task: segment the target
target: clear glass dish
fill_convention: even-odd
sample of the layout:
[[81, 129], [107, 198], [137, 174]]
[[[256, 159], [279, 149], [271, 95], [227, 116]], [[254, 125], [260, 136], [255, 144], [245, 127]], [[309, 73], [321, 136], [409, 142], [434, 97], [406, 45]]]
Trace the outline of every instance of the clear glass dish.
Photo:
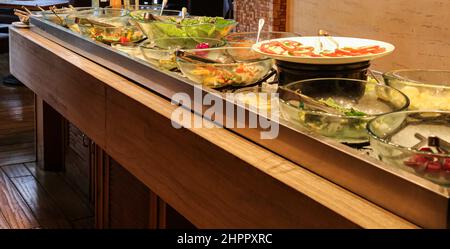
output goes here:
[[[440, 111], [406, 111], [383, 115], [376, 118], [368, 123], [367, 128], [370, 135], [370, 143], [377, 157], [388, 165], [394, 166], [416, 174], [439, 184], [446, 185], [450, 185], [450, 112]], [[436, 150], [436, 137], [440, 138], [438, 144], [440, 150]]]
[[[254, 44], [256, 43], [257, 36], [257, 32], [238, 32], [236, 33], [232, 33], [228, 35], [224, 38], [230, 46], [237, 47], [250, 47]], [[301, 36], [295, 33], [287, 32], [270, 31], [265, 31], [260, 33], [260, 41], [275, 39], [282, 38], [296, 37]]]
[[388, 72], [383, 75], [385, 83], [401, 91], [407, 95], [411, 102], [410, 107], [411, 110], [441, 110], [450, 111], [450, 71], [442, 70], [433, 70], [408, 69], [404, 70], [397, 70]]
[[240, 48], [225, 47], [221, 48], [199, 49], [187, 50], [184, 51], [196, 55], [200, 57], [210, 59], [215, 61], [214, 63], [194, 62], [186, 60], [177, 56], [177, 63], [183, 74], [196, 83], [212, 88], [217, 88], [227, 86], [245, 86], [253, 84], [265, 77], [271, 71], [273, 64], [273, 60], [264, 56], [262, 56], [252, 51], [251, 48]]
[[[282, 116], [289, 121], [301, 125], [311, 131], [336, 140], [340, 142], [351, 143], [363, 143], [368, 142], [369, 138], [366, 128], [367, 122], [379, 115], [404, 110], [408, 107], [409, 101], [407, 97], [399, 91], [391, 87], [361, 80], [333, 78], [326, 78], [322, 79], [313, 79], [300, 81], [288, 84], [279, 88], [280, 98], [280, 107]], [[308, 97], [320, 102], [324, 102], [326, 106], [336, 109], [336, 113], [328, 113], [313, 107], [306, 102], [302, 100], [298, 92], [300, 92]]]
[[109, 44], [119, 42], [125, 43], [130, 42], [136, 42], [142, 40], [144, 36], [141, 30], [136, 26], [129, 23], [131, 17], [127, 16], [128, 11], [123, 9], [103, 8], [104, 9], [99, 8], [91, 11], [84, 11], [79, 13], [67, 15], [66, 22], [68, 26], [72, 31], [77, 32], [85, 36], [101, 42]]
[[95, 9], [96, 8], [88, 7], [81, 7], [65, 8], [55, 9], [56, 15], [52, 12], [54, 11], [48, 10], [39, 12], [43, 17], [44, 19], [57, 24], [62, 25], [66, 24], [64, 22], [67, 16], [71, 14], [81, 13], [84, 11], [90, 11]]
[[279, 100], [277, 96], [277, 85], [264, 84], [252, 87], [248, 87], [236, 90], [233, 92], [235, 100], [248, 107], [248, 108], [257, 110], [261, 113], [262, 112], [268, 115], [279, 115]]
[[175, 52], [176, 50], [185, 49], [195, 49], [200, 47], [211, 48], [222, 47], [227, 43], [224, 41], [219, 39], [215, 39], [196, 37], [169, 37], [171, 38], [166, 38], [151, 40], [146, 41], [140, 45], [140, 48], [144, 57], [148, 60], [155, 60], [159, 65], [161, 67], [169, 70], [177, 67]]
[[111, 46], [114, 49], [118, 50], [127, 54], [133, 57], [140, 58], [142, 58], [142, 54], [138, 43], [128, 42], [126, 43], [122, 43], [118, 42], [116, 43], [112, 43]]

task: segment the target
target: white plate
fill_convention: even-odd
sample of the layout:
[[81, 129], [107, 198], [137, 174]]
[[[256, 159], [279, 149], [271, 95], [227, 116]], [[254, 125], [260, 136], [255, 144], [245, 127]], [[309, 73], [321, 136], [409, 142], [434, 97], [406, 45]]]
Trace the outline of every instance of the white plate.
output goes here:
[[326, 37], [311, 36], [309, 37], [297, 37], [276, 39], [263, 41], [253, 45], [252, 49], [257, 52], [266, 56], [279, 60], [307, 64], [346, 64], [373, 60], [387, 55], [391, 53], [395, 50], [395, 46], [389, 43], [367, 39], [344, 37], [332, 37], [338, 43], [340, 47], [357, 47], [378, 45], [386, 49], [386, 51], [378, 54], [374, 54], [355, 56], [333, 57], [305, 57], [269, 54], [263, 52], [259, 49], [261, 45], [273, 41], [280, 41], [289, 40], [299, 42], [306, 46], [311, 46], [318, 50], [320, 46], [320, 41], [321, 41], [325, 49], [333, 50], [337, 47]]
[[27, 28], [31, 27], [27, 24], [23, 23], [19, 21], [15, 21], [17, 22], [13, 22], [12, 24], [14, 27], [23, 28]]

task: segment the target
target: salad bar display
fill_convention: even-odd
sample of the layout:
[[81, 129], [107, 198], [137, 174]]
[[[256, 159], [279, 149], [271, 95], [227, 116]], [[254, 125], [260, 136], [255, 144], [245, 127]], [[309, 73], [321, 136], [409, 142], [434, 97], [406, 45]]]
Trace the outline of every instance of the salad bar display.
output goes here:
[[[425, 70], [389, 72], [375, 78], [370, 68], [370, 62], [394, 52], [395, 46], [385, 42], [357, 38], [320, 36], [302, 37], [290, 33], [264, 34], [258, 42], [254, 33], [231, 33], [238, 22], [217, 17], [202, 17], [176, 11], [147, 8], [139, 10], [96, 8], [68, 13], [63, 22], [49, 20], [47, 14], [39, 13], [31, 17], [32, 30], [167, 98], [181, 91], [192, 97], [197, 89], [204, 94], [212, 93], [221, 101], [228, 104], [225, 93], [237, 93], [245, 106], [232, 104], [250, 114], [262, 116], [248, 105], [261, 107], [260, 93], [278, 93], [271, 106], [265, 105], [264, 109], [276, 114], [269, 121], [280, 126], [279, 136], [271, 141], [262, 139], [249, 129], [229, 128], [252, 141], [326, 178], [379, 205], [423, 226], [447, 226], [448, 219], [439, 219], [432, 224], [426, 216], [403, 205], [394, 205], [391, 200], [400, 198], [406, 203], [412, 203], [422, 211], [433, 205], [436, 213], [447, 212], [450, 196], [448, 189], [450, 182], [450, 113], [450, 99], [447, 72]], [[305, 152], [316, 150], [329, 152], [334, 159], [325, 164], [306, 162]], [[202, 108], [193, 111], [201, 115], [209, 107], [202, 102]], [[223, 124], [229, 118], [223, 113]], [[270, 87], [271, 91], [264, 90], [262, 85]], [[418, 193], [415, 197], [406, 193]], [[378, 189], [371, 188], [375, 183]], [[415, 112], [409, 110], [424, 110]]]

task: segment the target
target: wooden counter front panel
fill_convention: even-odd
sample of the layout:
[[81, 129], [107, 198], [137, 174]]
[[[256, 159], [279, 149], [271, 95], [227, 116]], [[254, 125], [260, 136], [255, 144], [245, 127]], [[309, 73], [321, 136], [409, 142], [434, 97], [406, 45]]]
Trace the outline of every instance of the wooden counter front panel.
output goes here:
[[[55, 47], [60, 53], [66, 53], [64, 58], [53, 55], [54, 51], [50, 51], [23, 36], [18, 35], [13, 28], [10, 33], [10, 55], [11, 73], [41, 98], [67, 119], [73, 123], [91, 138], [97, 142], [100, 146], [104, 146], [105, 105], [105, 88], [104, 84], [93, 76], [87, 73], [76, 66], [76, 63], [81, 63], [78, 55], [61, 47]], [[52, 43], [42, 37], [36, 37], [41, 44]]]
[[313, 201], [308, 197], [290, 188], [278, 181], [186, 129], [177, 130], [172, 127], [170, 120], [120, 93], [108, 87], [107, 94], [107, 153], [167, 202], [199, 228], [278, 228], [309, 227], [313, 228], [324, 227], [355, 227], [354, 224]]

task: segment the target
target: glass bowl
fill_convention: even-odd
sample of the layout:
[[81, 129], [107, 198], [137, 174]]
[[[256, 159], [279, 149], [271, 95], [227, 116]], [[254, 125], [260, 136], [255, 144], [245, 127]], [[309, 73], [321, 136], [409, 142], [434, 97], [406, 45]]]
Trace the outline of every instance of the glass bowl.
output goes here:
[[111, 46], [114, 49], [118, 50], [127, 54], [134, 57], [141, 58], [142, 58], [142, 54], [138, 43], [129, 42], [125, 43], [118, 42], [116, 43], [112, 43]]
[[162, 19], [157, 21], [151, 20], [143, 20], [143, 14], [146, 11], [134, 11], [129, 14], [136, 20], [138, 24], [147, 37], [153, 39], [171, 37], [199, 37], [219, 39], [227, 35], [236, 27], [237, 23], [236, 21], [219, 17], [191, 16], [187, 16], [183, 21], [179, 15], [180, 11], [173, 11], [172, 16], [165, 13], [163, 13]]
[[261, 113], [262, 112], [268, 115], [278, 115], [279, 105], [279, 101], [277, 93], [277, 85], [264, 84], [252, 87], [248, 87], [240, 89], [234, 91], [233, 94], [234, 99], [241, 103], [245, 106], [251, 109], [257, 110]]
[[162, 19], [167, 19], [171, 17], [181, 17], [182, 13], [180, 10], [166, 10], [168, 9], [163, 10], [162, 16], [160, 16], [161, 12], [160, 13], [160, 9], [141, 9], [137, 10], [131, 10], [129, 14], [129, 15], [132, 19], [136, 21], [145, 23], [146, 22], [153, 22], [150, 20], [145, 20], [144, 17], [145, 13], [149, 13]]
[[[138, 10], [160, 10], [161, 8], [161, 4], [151, 4], [149, 5], [140, 5], [138, 6]], [[130, 5], [126, 6], [122, 5], [121, 7], [122, 9], [126, 9], [130, 11], [136, 10], [135, 5]], [[109, 6], [105, 8], [111, 8], [113, 7]]]
[[[280, 107], [282, 116], [289, 121], [301, 125], [311, 131], [336, 140], [340, 142], [356, 144], [368, 142], [369, 138], [366, 128], [367, 122], [379, 115], [404, 110], [408, 107], [409, 101], [407, 97], [399, 91], [391, 87], [361, 80], [336, 78], [323, 78], [321, 79], [313, 79], [300, 81], [288, 84], [279, 88], [280, 98]], [[326, 112], [313, 107], [309, 103], [302, 100], [299, 92], [306, 96], [322, 103], [336, 112]]]
[[446, 185], [450, 185], [450, 112], [442, 111], [406, 111], [402, 112], [392, 113], [377, 117], [368, 123], [367, 128], [370, 135], [370, 143], [377, 157], [388, 165], [397, 167], [416, 174], [439, 184]]
[[101, 23], [109, 24], [115, 26], [123, 26], [128, 25], [130, 17], [128, 15], [129, 11], [124, 9], [104, 8], [93, 8], [93, 9], [70, 14], [66, 16], [66, 23], [69, 24], [79, 23], [81, 21], [85, 21], [86, 19]]
[[196, 83], [212, 88], [217, 88], [227, 86], [245, 86], [253, 84], [259, 81], [267, 75], [271, 71], [273, 64], [273, 60], [269, 58], [256, 53], [249, 48], [239, 48], [225, 47], [221, 48], [195, 49], [183, 51], [200, 57], [205, 58], [215, 61], [211, 63], [196, 61], [191, 61], [177, 55], [177, 65], [184, 75]]
[[130, 17], [127, 16], [128, 11], [123, 9], [104, 8], [102, 9], [99, 8], [92, 11], [85, 11], [75, 14], [67, 15], [66, 22], [70, 29], [83, 35], [83, 36], [88, 37], [101, 42], [109, 44], [117, 42], [127, 43], [128, 42], [136, 42], [142, 40], [144, 36], [141, 30], [136, 26], [130, 23]]
[[41, 11], [40, 13], [43, 17], [44, 19], [57, 24], [60, 25], [64, 25], [65, 23], [65, 19], [68, 15], [77, 13], [81, 13], [84, 11], [88, 11], [96, 9], [92, 7], [74, 7], [72, 8], [67, 8], [55, 9], [55, 11], [58, 16], [57, 16], [50, 10]]
[[94, 40], [107, 44], [115, 43], [119, 42], [124, 43], [141, 41], [144, 37], [143, 33], [142, 33], [138, 27], [130, 25], [129, 26], [109, 27], [90, 26], [84, 25], [79, 25], [80, 33], [84, 36], [92, 38]]
[[141, 44], [140, 48], [145, 59], [152, 61], [156, 61], [160, 67], [167, 69], [172, 69], [177, 67], [175, 51], [182, 49], [195, 49], [201, 47], [215, 48], [224, 46], [226, 44], [224, 40], [197, 37], [199, 38], [189, 37], [170, 37], [166, 38], [151, 40], [147, 41]]
[[401, 91], [407, 95], [411, 102], [410, 107], [411, 110], [441, 110], [450, 111], [450, 71], [442, 70], [420, 70], [414, 69], [398, 70], [388, 72], [383, 75], [386, 83], [387, 84]]
[[[232, 33], [228, 35], [224, 38], [230, 46], [237, 47], [250, 47], [254, 44], [256, 43], [257, 36], [257, 32], [238, 32], [236, 33]], [[260, 41], [275, 39], [282, 38], [297, 37], [301, 35], [299, 35], [295, 33], [288, 32], [266, 31], [268, 32], [264, 31], [260, 33]]]

